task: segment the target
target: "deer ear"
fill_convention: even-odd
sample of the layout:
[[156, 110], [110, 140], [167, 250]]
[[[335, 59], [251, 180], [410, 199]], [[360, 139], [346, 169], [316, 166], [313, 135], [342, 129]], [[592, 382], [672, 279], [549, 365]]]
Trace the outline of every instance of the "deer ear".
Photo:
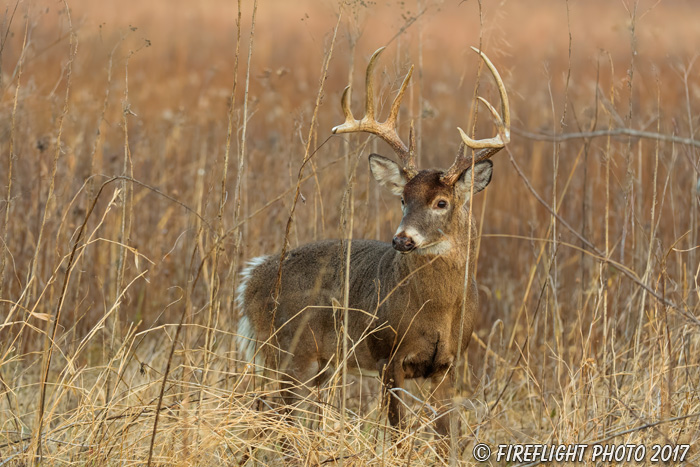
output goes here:
[[[473, 195], [483, 190], [490, 182], [492, 177], [493, 163], [489, 160], [485, 160], [475, 164], [474, 169], [474, 180]], [[469, 200], [472, 194], [472, 168], [470, 167], [466, 170], [465, 170], [455, 184], [455, 189], [463, 195], [465, 202]]]
[[400, 197], [403, 193], [404, 187], [408, 180], [406, 175], [400, 166], [395, 162], [382, 156], [372, 153], [369, 157], [370, 169], [375, 180], [394, 194]]

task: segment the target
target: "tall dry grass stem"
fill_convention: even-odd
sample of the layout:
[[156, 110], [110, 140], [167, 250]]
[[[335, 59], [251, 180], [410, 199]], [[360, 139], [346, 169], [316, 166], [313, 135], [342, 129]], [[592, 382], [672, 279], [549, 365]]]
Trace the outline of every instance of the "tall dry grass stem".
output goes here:
[[[70, 33], [69, 50], [69, 59], [67, 64], [65, 77], [66, 87], [63, 108], [58, 121], [56, 144], [53, 160], [48, 190], [34, 256], [30, 268], [30, 277], [27, 282], [27, 288], [32, 281], [36, 285], [37, 265], [41, 249], [44, 231], [52, 206], [59, 159], [62, 152], [61, 142], [64, 120], [68, 113], [73, 61], [77, 55], [78, 39], [73, 29], [70, 11], [65, 0], [64, 5]], [[46, 322], [41, 377], [39, 389], [39, 397], [31, 452], [35, 453], [31, 465], [37, 465], [42, 460], [42, 436], [47, 388], [52, 358], [57, 331], [70, 273], [70, 268], [65, 273], [63, 286], [54, 311], [51, 316]], [[30, 301], [32, 297], [31, 291], [27, 296], [26, 303]]]

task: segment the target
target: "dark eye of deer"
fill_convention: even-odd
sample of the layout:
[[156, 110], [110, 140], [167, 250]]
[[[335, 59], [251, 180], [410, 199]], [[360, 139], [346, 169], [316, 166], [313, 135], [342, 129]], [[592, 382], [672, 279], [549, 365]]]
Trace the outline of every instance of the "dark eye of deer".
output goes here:
[[401, 205], [404, 206], [405, 202], [404, 203], [404, 199], [402, 196], [401, 201]]
[[443, 209], [447, 207], [447, 201], [443, 200], [441, 200], [437, 202], [437, 207], [441, 209]]

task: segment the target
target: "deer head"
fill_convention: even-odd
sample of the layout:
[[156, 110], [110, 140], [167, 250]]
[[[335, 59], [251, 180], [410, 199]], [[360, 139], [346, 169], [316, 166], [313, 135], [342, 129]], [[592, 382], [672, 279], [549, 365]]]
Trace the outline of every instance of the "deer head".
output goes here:
[[391, 106], [389, 115], [385, 122], [379, 123], [375, 118], [373, 83], [373, 71], [379, 56], [384, 50], [383, 46], [372, 55], [366, 71], [366, 88], [365, 115], [360, 121], [354, 118], [349, 106], [349, 86], [345, 88], [340, 102], [346, 119], [343, 124], [332, 129], [333, 133], [367, 132], [380, 137], [393, 148], [400, 160], [401, 164], [376, 154], [369, 156], [371, 172], [376, 180], [394, 194], [401, 197], [403, 218], [393, 238], [392, 246], [398, 251], [404, 253], [415, 251], [419, 253], [440, 254], [450, 250], [454, 246], [452, 240], [464, 223], [461, 218], [468, 218], [463, 208], [472, 195], [483, 190], [491, 180], [492, 164], [489, 158], [505, 146], [510, 140], [510, 119], [508, 98], [501, 78], [493, 64], [481, 51], [472, 47], [482, 58], [494, 77], [501, 95], [501, 114], [486, 100], [479, 97], [493, 115], [498, 132], [496, 136], [488, 139], [472, 140], [461, 128], [457, 128], [462, 140], [454, 162], [448, 170], [417, 170], [415, 162], [415, 140], [412, 123], [410, 131], [408, 147], [397, 134], [397, 119], [401, 101], [412, 75], [413, 67], [407, 73]]

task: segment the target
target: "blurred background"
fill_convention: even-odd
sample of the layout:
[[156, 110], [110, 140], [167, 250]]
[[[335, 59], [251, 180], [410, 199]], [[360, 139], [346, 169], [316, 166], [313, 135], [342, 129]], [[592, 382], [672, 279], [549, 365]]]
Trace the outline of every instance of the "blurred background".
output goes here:
[[[394, 158], [388, 145], [364, 136], [331, 136], [331, 128], [343, 122], [339, 95], [351, 83], [354, 116], [362, 115], [365, 67], [373, 51], [387, 45], [374, 76], [382, 117], [411, 64], [416, 68], [400, 114], [399, 134], [407, 141], [410, 121], [416, 122], [421, 167], [449, 167], [459, 144], [458, 125], [481, 139], [495, 135], [489, 114], [474, 104], [479, 95], [498, 105], [498, 91], [470, 46], [480, 47], [498, 67], [510, 97], [513, 134], [507, 149], [494, 157], [493, 183], [474, 201], [480, 236], [478, 267], [480, 314], [459, 383], [464, 442], [584, 442], [642, 425], [698, 412], [698, 246], [700, 86], [697, 58], [699, 4], [692, 0], [374, 1], [111, 1], [4, 1], [0, 15], [0, 233], [2, 241], [0, 288], [0, 439], [7, 452], [37, 437], [35, 392], [57, 381], [47, 392], [54, 438], [68, 435], [102, 444], [76, 428], [57, 430], [62, 422], [82, 420], [99, 407], [112, 415], [138, 404], [153, 404], [167, 362], [173, 361], [172, 379], [200, 384], [167, 393], [172, 402], [186, 400], [203, 385], [223, 398], [244, 379], [233, 339], [239, 313], [232, 297], [245, 259], [281, 251], [299, 177], [303, 180], [288, 240], [292, 247], [318, 239], [347, 237], [350, 215], [354, 237], [389, 241], [401, 217], [399, 201], [379, 190], [367, 171], [367, 154], [375, 151]], [[632, 441], [688, 442], [697, 438], [697, 416], [685, 422], [662, 422], [663, 429], [636, 431]], [[200, 463], [214, 455], [199, 445], [171, 452], [168, 445], [158, 445], [166, 459]], [[45, 446], [59, 458], [83, 452], [60, 443]], [[176, 431], [191, 420], [175, 416], [164, 426]], [[135, 450], [121, 455], [140, 459], [148, 446], [134, 441]], [[186, 325], [178, 339], [173, 338], [181, 318]], [[138, 422], [146, 434], [153, 419]], [[338, 430], [319, 432], [329, 441]], [[39, 370], [50, 361], [48, 377]]]

